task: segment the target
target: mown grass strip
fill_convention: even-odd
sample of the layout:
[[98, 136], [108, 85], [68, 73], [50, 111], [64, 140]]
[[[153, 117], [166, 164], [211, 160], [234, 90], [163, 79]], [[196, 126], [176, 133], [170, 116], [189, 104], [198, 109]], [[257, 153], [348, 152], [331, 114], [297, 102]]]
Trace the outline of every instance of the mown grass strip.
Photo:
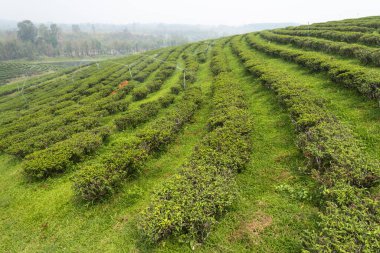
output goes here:
[[286, 35], [273, 33], [274, 32], [265, 31], [260, 33], [260, 35], [267, 40], [277, 42], [283, 44], [291, 44], [297, 47], [304, 49], [320, 51], [325, 53], [329, 53], [349, 58], [355, 58], [363, 64], [371, 64], [376, 66], [380, 66], [380, 49], [374, 48], [369, 47], [357, 44], [351, 44], [343, 42], [337, 42], [311, 37], [303, 37]]
[[194, 113], [198, 108], [200, 101], [200, 95], [199, 90], [194, 88], [186, 90], [182, 100], [177, 102], [168, 114], [152, 122], [143, 129], [139, 130], [133, 138], [117, 143], [109, 153], [104, 155], [101, 163], [85, 167], [73, 178], [74, 182], [73, 187], [76, 194], [79, 198], [88, 201], [97, 201], [106, 198], [114, 192], [125, 178], [136, 172], [151, 154], [161, 149], [170, 143], [174, 137], [191, 118]]
[[376, 71], [371, 69], [348, 63], [338, 59], [334, 59], [330, 56], [321, 53], [305, 51], [298, 49], [291, 48], [273, 43], [269, 43], [261, 38], [256, 34], [251, 34], [246, 37], [252, 47], [267, 54], [281, 57], [285, 59], [296, 63], [313, 71], [327, 73], [331, 80], [346, 87], [349, 87], [355, 89], [367, 97], [378, 100], [380, 99], [380, 74]]
[[[245, 64], [246, 68], [259, 78], [266, 86], [272, 88], [287, 107], [293, 118], [298, 131], [298, 145], [303, 150], [304, 154], [310, 161], [311, 167], [316, 169], [313, 173], [321, 184], [321, 190], [323, 206], [318, 231], [309, 232], [305, 240], [306, 249], [312, 252], [342, 250], [379, 250], [379, 239], [376, 233], [377, 225], [379, 221], [378, 214], [379, 202], [371, 198], [366, 189], [375, 185], [379, 179], [379, 161], [372, 161], [362, 151], [361, 145], [354, 137], [349, 129], [341, 124], [334, 116], [326, 110], [322, 100], [289, 75], [280, 71], [271, 68], [264, 59], [235, 38], [233, 42], [233, 48]], [[352, 230], [348, 231], [349, 226]]]
[[139, 229], [147, 242], [156, 243], [171, 235], [185, 237], [187, 241], [200, 242], [204, 241], [217, 219], [224, 214], [233, 201], [236, 193], [235, 174], [242, 170], [250, 158], [250, 120], [244, 100], [244, 96], [237, 83], [229, 77], [228, 70], [222, 49], [223, 43], [215, 46], [212, 54], [211, 69], [216, 76], [213, 86], [214, 95], [213, 100], [213, 111], [208, 123], [209, 132], [195, 149], [188, 163], [183, 166], [179, 173], [169, 180], [155, 193], [149, 206], [142, 214]]

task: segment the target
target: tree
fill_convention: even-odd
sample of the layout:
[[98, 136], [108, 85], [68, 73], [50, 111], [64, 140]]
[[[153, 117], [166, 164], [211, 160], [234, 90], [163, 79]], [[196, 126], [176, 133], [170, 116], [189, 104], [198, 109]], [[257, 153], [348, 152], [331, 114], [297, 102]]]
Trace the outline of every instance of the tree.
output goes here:
[[41, 24], [38, 29], [38, 37], [46, 42], [50, 41], [49, 40], [50, 35], [49, 34], [49, 30], [47, 26], [43, 24]]
[[36, 40], [37, 34], [37, 29], [35, 25], [29, 20], [25, 20], [21, 22], [20, 22], [17, 24], [18, 28], [17, 35], [19, 39], [25, 42], [33, 42]]
[[78, 33], [76, 34], [81, 33], [80, 26], [78, 25], [72, 25], [72, 32], [74, 33]]
[[58, 44], [59, 37], [60, 31], [59, 27], [55, 24], [51, 24], [50, 27], [50, 42], [54, 48], [56, 48]]

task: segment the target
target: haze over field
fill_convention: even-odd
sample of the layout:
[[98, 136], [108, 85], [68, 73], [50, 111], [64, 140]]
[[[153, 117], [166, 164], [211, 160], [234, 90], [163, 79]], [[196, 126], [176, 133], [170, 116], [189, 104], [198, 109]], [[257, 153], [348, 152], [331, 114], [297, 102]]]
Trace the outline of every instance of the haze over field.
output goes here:
[[380, 1], [374, 0], [362, 0], [359, 5], [356, 0], [339, 0], [335, 1], [327, 0], [312, 1], [298, 0], [281, 1], [277, 0], [257, 1], [239, 0], [231, 1], [209, 0], [186, 0], [182, 1], [174, 0], [164, 0], [160, 1], [148, 0], [113, 0], [103, 1], [83, 0], [79, 1], [75, 0], [1, 0], [0, 16], [2, 19], [15, 20], [29, 19], [38, 22], [73, 23], [102, 23], [123, 24], [136, 22], [141, 23], [201, 24], [206, 25], [240, 25], [254, 23], [293, 22], [297, 23], [318, 22], [376, 15], [380, 12]]

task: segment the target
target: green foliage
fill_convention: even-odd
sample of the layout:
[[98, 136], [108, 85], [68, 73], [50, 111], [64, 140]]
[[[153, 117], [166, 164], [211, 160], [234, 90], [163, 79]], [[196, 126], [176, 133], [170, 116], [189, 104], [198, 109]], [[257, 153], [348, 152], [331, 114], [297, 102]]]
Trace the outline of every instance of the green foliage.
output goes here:
[[[216, 44], [213, 51], [212, 50], [212, 55], [210, 67], [213, 74], [216, 75], [221, 74], [221, 73], [230, 71], [226, 59], [224, 55], [219, 53], [222, 51], [223, 45], [222, 43], [217, 43], [219, 44]], [[222, 42], [225, 43], [225, 41]]]
[[[131, 227], [136, 228], [146, 242], [154, 244], [173, 237], [193, 245], [204, 242], [223, 216], [232, 206], [238, 193], [236, 175], [244, 170], [252, 155], [252, 137], [257, 141], [266, 140], [256, 146], [255, 160], [250, 171], [254, 180], [239, 176], [239, 182], [250, 183], [241, 186], [242, 198], [233, 212], [212, 237], [213, 242], [224, 241], [218, 249], [230, 244], [238, 251], [258, 251], [272, 243], [267, 251], [297, 251], [302, 237], [305, 252], [376, 252], [380, 251], [378, 186], [380, 175], [379, 160], [363, 147], [361, 131], [353, 127], [344, 113], [333, 114], [336, 105], [347, 105], [347, 101], [329, 102], [331, 97], [340, 98], [344, 95], [323, 97], [313, 82], [324, 78], [309, 78], [302, 69], [287, 72], [287, 64], [266, 55], [281, 57], [317, 72], [324, 72], [335, 82], [355, 89], [372, 98], [379, 98], [379, 76], [373, 68], [327, 55], [333, 53], [374, 64], [377, 59], [377, 50], [360, 44], [352, 44], [325, 39], [286, 35], [280, 31], [260, 33], [262, 38], [255, 34], [214, 41], [211, 63], [202, 65], [211, 44], [203, 42], [115, 60], [117, 64], [105, 61], [98, 66], [89, 65], [27, 80], [22, 92], [17, 89], [18, 82], [0, 88], [0, 151], [24, 158], [21, 167], [28, 178], [41, 179], [78, 168], [71, 177], [74, 196], [86, 202], [98, 202], [113, 196], [123, 184], [130, 183], [123, 191], [121, 205], [117, 207], [123, 223], [135, 210], [143, 210], [139, 216], [120, 231], [129, 235]], [[329, 30], [332, 36], [340, 36], [347, 41], [362, 33], [374, 32], [378, 23], [366, 20], [355, 23], [312, 25], [310, 30]], [[262, 208], [273, 218], [273, 225], [255, 241], [253, 246], [245, 227], [236, 222], [250, 219], [256, 208]], [[283, 183], [272, 185], [287, 176], [279, 173], [290, 171], [300, 165], [320, 186], [317, 193], [305, 187], [304, 181], [293, 184], [294, 173]], [[113, 213], [115, 206], [104, 203], [99, 210], [109, 219], [102, 224], [98, 224], [99, 217], [78, 225], [78, 230], [95, 221], [101, 228], [119, 225], [119, 217]], [[51, 201], [54, 191], [39, 189], [54, 182], [50, 181], [30, 186], [37, 189], [31, 196], [40, 200], [38, 207], [45, 208], [42, 196]], [[317, 202], [320, 213], [317, 226], [302, 234], [301, 229], [309, 225], [315, 217], [303, 204], [310, 205]], [[135, 95], [144, 90], [142, 99], [161, 88], [165, 84], [165, 92], [149, 95], [149, 102], [140, 101], [133, 105]], [[178, 250], [183, 244], [170, 241], [159, 245], [159, 250]], [[56, 193], [62, 196], [72, 196], [67, 187], [67, 176], [57, 182], [63, 186]], [[257, 136], [253, 137], [250, 110], [257, 116]], [[273, 94], [287, 110], [274, 112]], [[160, 184], [149, 201], [145, 198], [159, 176]], [[59, 209], [65, 214], [78, 208], [68, 208], [71, 202], [66, 200]], [[186, 69], [187, 88], [181, 86], [183, 76], [175, 66]], [[147, 173], [142, 181], [130, 182], [140, 173]], [[196, 124], [186, 125], [202, 105], [202, 111], [194, 117]], [[29, 226], [40, 222], [39, 218], [30, 223], [30, 214], [24, 214]], [[278, 173], [268, 176], [266, 169], [274, 166]], [[216, 249], [212, 244], [205, 244], [204, 252]], [[287, 138], [286, 134], [295, 129], [296, 138]], [[177, 71], [179, 78], [164, 84]], [[301, 49], [270, 42], [291, 43]], [[307, 84], [297, 75], [302, 72], [305, 79], [313, 81]], [[293, 128], [282, 117], [290, 115]], [[192, 147], [197, 142], [190, 157], [184, 153]], [[215, 74], [210, 90], [208, 75]], [[39, 209], [42, 219], [50, 211]], [[34, 249], [45, 247], [45, 243], [30, 246]], [[136, 250], [135, 239], [127, 250]], [[64, 202], [52, 201], [51, 209]], [[230, 54], [227, 46], [231, 45], [236, 58]], [[239, 69], [238, 57], [246, 68]], [[272, 91], [257, 86], [256, 80]], [[178, 149], [183, 141], [187, 143], [185, 149]], [[304, 158], [299, 157], [296, 146], [302, 151]], [[9, 201], [6, 197], [1, 205], [7, 207]], [[138, 198], [145, 199], [138, 205], [134, 205]], [[186, 134], [176, 139], [184, 128]], [[244, 236], [234, 241], [240, 231]], [[303, 49], [311, 49], [327, 53], [312, 52]], [[173, 168], [181, 163], [181, 167], [176, 172]], [[277, 206], [280, 199], [287, 204]], [[21, 216], [17, 209], [8, 209]], [[281, 246], [284, 238], [291, 239]], [[355, 108], [355, 112], [361, 112], [362, 108]], [[301, 216], [288, 215], [288, 211]], [[366, 124], [359, 122], [358, 129]], [[245, 70], [255, 76], [255, 81]], [[208, 97], [211, 103], [203, 103]], [[200, 65], [203, 70], [197, 75]], [[286, 31], [298, 30], [290, 27]]]
[[103, 200], [110, 196], [115, 192], [122, 182], [122, 180], [139, 170], [147, 156], [147, 153], [143, 150], [138, 148], [138, 141], [134, 139], [122, 142], [121, 142], [108, 153], [102, 157], [101, 163], [84, 167], [72, 178], [73, 184], [72, 186], [77, 198], [89, 202], [93, 202]]
[[80, 133], [75, 135], [71, 138], [61, 142], [59, 142], [49, 148], [39, 151], [37, 151], [27, 156], [22, 165], [24, 173], [29, 177], [35, 179], [40, 179], [45, 178], [54, 174], [61, 173], [68, 169], [70, 165], [83, 159], [84, 156], [92, 152], [100, 146], [109, 133], [108, 129], [104, 128], [93, 131]]
[[149, 93], [149, 92], [148, 88], [144, 86], [145, 87], [140, 87], [133, 90], [132, 92], [132, 96], [134, 101], [138, 101], [143, 99], [146, 98]]
[[311, 168], [316, 168], [315, 176], [321, 184], [324, 196], [322, 200], [323, 211], [318, 231], [309, 232], [305, 237], [305, 247], [312, 252], [347, 252], [353, 249], [357, 252], [377, 252], [380, 244], [380, 238], [376, 227], [378, 223], [378, 200], [372, 200], [368, 195], [364, 187], [370, 187], [376, 184], [380, 178], [379, 161], [368, 158], [362, 150], [362, 145], [353, 135], [351, 131], [326, 110], [323, 100], [285, 73], [270, 68], [256, 56], [256, 52], [248, 50], [238, 40], [233, 39], [233, 48], [235, 52], [242, 60], [247, 68], [267, 86], [275, 91], [283, 102], [289, 109], [299, 132], [298, 143], [304, 154], [310, 161]]
[[[139, 89], [134, 89], [134, 80], [123, 85], [130, 76], [130, 72], [125, 70], [125, 63], [136, 61], [136, 68], [132, 67], [134, 71], [148, 68], [152, 71], [157, 68], [164, 71], [164, 77], [157, 72], [153, 74], [153, 80], [160, 85], [150, 92], [158, 90], [163, 82], [170, 76], [173, 71], [171, 67], [154, 64], [160, 61], [148, 60], [144, 57], [130, 56], [127, 60], [123, 59], [117, 60], [123, 64], [110, 62], [106, 69], [93, 65], [63, 72], [60, 77], [54, 75], [47, 78], [38, 78], [30, 83], [25, 84], [23, 92], [24, 100], [17, 97], [3, 98], [4, 103], [0, 109], [7, 112], [0, 123], [5, 125], [0, 132], [1, 137], [0, 146], [1, 150], [20, 157], [29, 156], [25, 161], [25, 174], [33, 178], [43, 178], [66, 171], [72, 165], [84, 159], [84, 157], [101, 146], [102, 141], [93, 143], [90, 153], [85, 148], [92, 145], [90, 140], [84, 139], [83, 147], [75, 143], [80, 136], [90, 133], [96, 128], [105, 126], [114, 118], [109, 116], [127, 111], [131, 101], [125, 97], [134, 90], [134, 95], [139, 94]], [[120, 116], [115, 120], [118, 129], [125, 129], [127, 125], [136, 126], [146, 121], [152, 116], [158, 113], [159, 108], [168, 106], [174, 101], [168, 93], [168, 98], [157, 101], [151, 106], [141, 107], [142, 114], [136, 112], [130, 114], [126, 112], [126, 117]], [[179, 47], [178, 49], [162, 50], [160, 55], [173, 61], [178, 57], [185, 47]], [[23, 108], [25, 102], [33, 104], [32, 108]]]
[[52, 64], [39, 64], [27, 63], [7, 62], [1, 62], [0, 65], [0, 86], [5, 84], [11, 81], [16, 78], [24, 76], [36, 75], [39, 74], [46, 72], [60, 70], [61, 68], [60, 66]]
[[180, 85], [175, 85], [177, 86], [172, 86], [171, 89], [171, 93], [175, 95], [177, 95], [181, 92], [182, 88]]
[[251, 46], [270, 55], [279, 56], [289, 61], [292, 61], [302, 66], [317, 72], [327, 72], [331, 80], [339, 84], [341, 84], [347, 87], [351, 87], [357, 90], [364, 95], [373, 99], [379, 99], [379, 91], [380, 77], [379, 73], [370, 69], [341, 61], [337, 59], [336, 60], [327, 55], [323, 55], [319, 53], [311, 52], [295, 49], [288, 48], [274, 44], [270, 44], [257, 37], [255, 34], [247, 35], [247, 38]]
[[[216, 77], [214, 84], [213, 115], [209, 123], [210, 127], [209, 132], [195, 149], [188, 163], [184, 165], [180, 172], [162, 186], [154, 195], [148, 208], [141, 213], [141, 218], [139, 222], [139, 229], [143, 237], [148, 243], [156, 243], [171, 235], [178, 236], [187, 241], [196, 242], [203, 242], [210, 232], [217, 219], [221, 217], [231, 205], [236, 195], [235, 174], [243, 169], [245, 165], [249, 160], [251, 147], [249, 137], [251, 126], [243, 95], [237, 83], [229, 77], [228, 73], [222, 73]], [[220, 46], [215, 48], [214, 58], [223, 56]], [[222, 117], [226, 112], [234, 117]], [[214, 124], [216, 117], [221, 124]], [[234, 114], [239, 108], [243, 111]]]
[[283, 184], [276, 186], [276, 191], [282, 192], [287, 194], [291, 196], [293, 198], [302, 201], [302, 200], [306, 200], [310, 201], [312, 198], [311, 193], [306, 189], [302, 188], [298, 186], [294, 186], [287, 184]]
[[380, 35], [373, 33], [372, 34], [355, 31], [339, 31], [319, 29], [307, 30], [308, 29], [303, 30], [293, 29], [291, 30], [277, 30], [278, 33], [300, 36], [311, 36], [325, 38], [330, 40], [347, 42], [348, 43], [360, 43], [365, 44], [369, 46], [380, 46]]
[[380, 252], [380, 237], [379, 233], [380, 213], [379, 214], [380, 206], [379, 202], [369, 198], [365, 190], [348, 186], [344, 183], [339, 185], [326, 191], [325, 195], [333, 200], [325, 202], [324, 212], [320, 216], [320, 220], [318, 226], [320, 231], [309, 231], [306, 235], [305, 240], [306, 252]]
[[[175, 136], [182, 128], [185, 123], [189, 121], [196, 110], [198, 109], [200, 96], [200, 89], [190, 88], [185, 91], [183, 99], [177, 103], [167, 115], [157, 119], [138, 131], [134, 138], [116, 143], [111, 150], [101, 156], [101, 162], [95, 168], [91, 167], [83, 169], [73, 178], [73, 188], [77, 197], [89, 202], [94, 202], [102, 200], [116, 191], [118, 187], [126, 177], [136, 172], [143, 164], [150, 155], [160, 150], [174, 140]], [[141, 110], [145, 110], [149, 106], [156, 106], [152, 104], [142, 106]], [[96, 172], [93, 171], [100, 167], [104, 167]]]
[[155, 194], [151, 200], [151, 204], [147, 209], [142, 212], [139, 227], [142, 232], [144, 237], [151, 243], [155, 243], [171, 235], [176, 236], [181, 236], [186, 235], [185, 239], [191, 240], [202, 241], [207, 237], [213, 225], [215, 225], [218, 218], [226, 212], [226, 207], [231, 206], [234, 199], [236, 188], [235, 182], [229, 178], [234, 176], [229, 170], [221, 171], [217, 167], [205, 166], [198, 166], [195, 168], [189, 167], [182, 169], [180, 173], [165, 183], [165, 187]]
[[165, 96], [159, 98], [158, 100], [160, 104], [163, 108], [167, 108], [169, 106], [174, 103], [175, 97], [175, 95], [171, 94], [169, 94]]
[[332, 53], [352, 58], [356, 58], [360, 61], [365, 64], [372, 64], [380, 67], [380, 50], [375, 48], [370, 47], [358, 44], [351, 44], [343, 42], [339, 42], [329, 41], [329, 40], [310, 37], [306, 38], [294, 36], [287, 35], [277, 34], [270, 32], [261, 32], [260, 35], [264, 38], [268, 40], [286, 44], [289, 43], [302, 48], [315, 50], [320, 51], [327, 53]]
[[134, 128], [141, 124], [145, 122], [150, 118], [158, 113], [159, 109], [160, 106], [158, 102], [154, 101], [155, 102], [149, 102], [141, 105], [140, 108], [132, 111], [127, 112], [127, 113], [122, 115], [115, 119], [115, 124], [120, 132], [120, 130], [124, 130], [129, 127], [130, 127]]
[[331, 122], [322, 122], [307, 130], [299, 136], [299, 145], [304, 152], [305, 156], [309, 158], [312, 164], [321, 171], [325, 172], [324, 185], [333, 185], [338, 180], [344, 179], [347, 183], [355, 185], [360, 187], [365, 186], [370, 186], [379, 179], [380, 172], [379, 165], [376, 161], [372, 161], [367, 157], [364, 154], [362, 145], [353, 137], [351, 131], [336, 121]]
[[33, 23], [29, 20], [25, 20], [23, 21], [18, 23], [17, 26], [18, 28], [17, 37], [23, 41], [33, 42], [36, 40], [37, 34], [37, 29]]

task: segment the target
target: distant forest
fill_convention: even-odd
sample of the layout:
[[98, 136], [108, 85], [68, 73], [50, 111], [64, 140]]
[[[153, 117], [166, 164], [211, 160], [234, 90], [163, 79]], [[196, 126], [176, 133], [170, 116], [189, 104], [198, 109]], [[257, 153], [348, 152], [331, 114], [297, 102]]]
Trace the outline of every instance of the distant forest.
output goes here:
[[158, 34], [144, 34], [132, 33], [126, 29], [119, 31], [105, 31], [97, 32], [93, 24], [91, 31], [82, 31], [80, 25], [72, 25], [70, 30], [62, 28], [56, 24], [44, 25], [46, 24], [35, 25], [31, 20], [27, 20], [17, 23], [17, 30], [12, 30], [0, 31], [0, 60], [29, 59], [36, 59], [40, 57], [56, 57], [60, 56], [69, 57], [94, 57], [102, 55], [122, 55], [164, 47], [178, 45], [189, 41], [182, 36], [167, 34], [160, 35]]
[[170, 24], [140, 24], [136, 23], [123, 25], [103, 24], [36, 24], [29, 20], [25, 20], [20, 22], [0, 20], [0, 60], [8, 60], [23, 59], [34, 60], [43, 57], [94, 57], [108, 55], [127, 55], [132, 53], [155, 49], [163, 47], [179, 45], [186, 43], [236, 34], [246, 33], [256, 31], [296, 25], [292, 23], [272, 23], [252, 24], [241, 26], [214, 26], [192, 25]]

